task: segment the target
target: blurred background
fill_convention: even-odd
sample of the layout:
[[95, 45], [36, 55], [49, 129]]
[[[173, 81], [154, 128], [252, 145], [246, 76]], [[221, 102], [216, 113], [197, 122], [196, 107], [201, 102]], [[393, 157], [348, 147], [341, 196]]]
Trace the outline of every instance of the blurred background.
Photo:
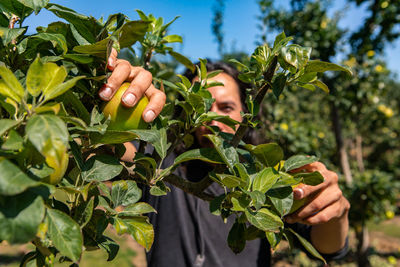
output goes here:
[[[286, 35], [294, 37], [293, 43], [313, 47], [312, 58], [349, 66], [355, 74], [350, 78], [338, 73], [330, 73], [321, 79], [330, 87], [330, 93], [313, 92], [304, 88], [289, 88], [277, 99], [271, 94], [264, 103], [260, 129], [268, 141], [279, 143], [284, 148], [286, 157], [301, 153], [318, 156], [328, 167], [339, 173], [343, 191], [352, 204], [350, 215], [352, 229], [350, 239], [351, 250], [347, 258], [330, 266], [400, 266], [400, 219], [398, 215], [400, 182], [400, 84], [398, 75], [400, 71], [400, 0], [341, 0], [337, 1], [293, 0], [281, 1], [257, 0], [161, 1], [98, 1], [89, 0], [83, 1], [59, 0], [54, 2], [71, 8], [83, 14], [106, 18], [111, 14], [122, 12], [129, 15], [131, 19], [139, 19], [135, 8], [170, 22], [177, 15], [181, 16], [170, 28], [171, 33], [183, 36], [183, 44], [179, 44], [174, 48], [195, 62], [200, 58], [226, 61], [232, 57], [245, 62], [256, 45], [272, 41], [279, 32], [285, 31]], [[310, 260], [300, 251], [289, 251], [283, 243], [274, 254], [274, 266], [320, 266], [318, 262]], [[126, 237], [120, 254], [112, 264], [124, 266], [144, 266], [143, 252]], [[17, 266], [17, 260], [26, 248], [0, 248], [0, 265]], [[33, 31], [38, 26], [44, 26], [57, 19], [44, 9], [38, 16], [31, 16], [25, 23]], [[165, 78], [183, 70], [177, 63], [166, 57], [156, 57]], [[106, 256], [88, 253], [82, 262], [83, 266], [106, 263], [95, 259]], [[135, 46], [132, 50], [121, 51], [121, 56], [135, 62]]]

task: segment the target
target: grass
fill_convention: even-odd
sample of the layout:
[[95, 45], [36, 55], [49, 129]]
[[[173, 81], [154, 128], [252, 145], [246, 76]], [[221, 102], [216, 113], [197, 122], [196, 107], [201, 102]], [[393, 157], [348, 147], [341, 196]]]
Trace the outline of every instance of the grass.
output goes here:
[[399, 220], [389, 220], [391, 221], [386, 221], [382, 223], [378, 224], [371, 222], [367, 224], [368, 229], [371, 231], [381, 232], [388, 236], [399, 238], [400, 238], [400, 229]]

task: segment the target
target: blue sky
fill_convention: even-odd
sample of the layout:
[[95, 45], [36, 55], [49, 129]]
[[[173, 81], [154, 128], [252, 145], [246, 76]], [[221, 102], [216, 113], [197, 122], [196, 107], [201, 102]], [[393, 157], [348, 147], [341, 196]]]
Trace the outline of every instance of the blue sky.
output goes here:
[[[178, 15], [182, 16], [170, 26], [170, 34], [180, 34], [183, 38], [183, 45], [177, 46], [176, 49], [191, 59], [195, 61], [199, 58], [218, 58], [217, 45], [211, 32], [211, 22], [213, 14], [213, 10], [214, 0], [122, 0], [116, 1], [94, 0], [52, 0], [51, 2], [66, 6], [86, 15], [91, 15], [97, 18], [103, 17], [107, 18], [108, 15], [120, 12], [125, 14], [132, 19], [139, 19], [134, 9], [139, 9], [147, 14], [151, 13], [157, 17], [163, 17], [166, 22]], [[256, 37], [259, 33], [256, 25], [258, 24], [256, 17], [259, 13], [256, 0], [226, 0], [225, 14], [224, 19], [224, 26], [223, 30], [225, 34], [226, 48], [229, 52], [232, 48], [250, 53], [254, 50]], [[346, 8], [347, 11], [344, 18], [341, 22], [341, 26], [351, 29], [356, 29], [360, 24], [365, 13], [362, 9], [356, 9], [353, 4]], [[390, 69], [400, 74], [400, 39], [393, 45], [388, 45], [386, 50], [388, 65]], [[25, 21], [25, 26], [29, 26], [33, 29], [38, 26], [43, 26], [58, 19], [51, 13], [44, 10], [37, 16], [32, 16]], [[336, 0], [333, 5], [332, 12], [336, 10], [345, 8], [345, 0]], [[287, 5], [289, 0], [281, 1], [283, 6]]]

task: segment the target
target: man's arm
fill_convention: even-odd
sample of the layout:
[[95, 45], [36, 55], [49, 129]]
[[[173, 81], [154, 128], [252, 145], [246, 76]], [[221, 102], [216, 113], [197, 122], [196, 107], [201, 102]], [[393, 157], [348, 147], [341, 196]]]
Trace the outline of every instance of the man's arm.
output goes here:
[[343, 195], [339, 187], [337, 174], [326, 169], [325, 165], [319, 162], [315, 162], [294, 171], [295, 172], [310, 172], [319, 171], [325, 179], [324, 182], [316, 186], [303, 185], [294, 189], [294, 199], [308, 198], [309, 200], [305, 206], [296, 212], [286, 217], [287, 223], [299, 223], [311, 225], [311, 241], [314, 246], [320, 253], [327, 254], [332, 254], [342, 249], [345, 245], [349, 227], [348, 216], [348, 212], [350, 208], [350, 204]]

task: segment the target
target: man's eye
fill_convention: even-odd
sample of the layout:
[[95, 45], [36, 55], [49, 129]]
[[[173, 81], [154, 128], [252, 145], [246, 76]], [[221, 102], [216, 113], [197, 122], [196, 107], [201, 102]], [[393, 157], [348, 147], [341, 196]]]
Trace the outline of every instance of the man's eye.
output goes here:
[[229, 106], [225, 106], [221, 109], [225, 112], [231, 112], [233, 109], [233, 107]]

